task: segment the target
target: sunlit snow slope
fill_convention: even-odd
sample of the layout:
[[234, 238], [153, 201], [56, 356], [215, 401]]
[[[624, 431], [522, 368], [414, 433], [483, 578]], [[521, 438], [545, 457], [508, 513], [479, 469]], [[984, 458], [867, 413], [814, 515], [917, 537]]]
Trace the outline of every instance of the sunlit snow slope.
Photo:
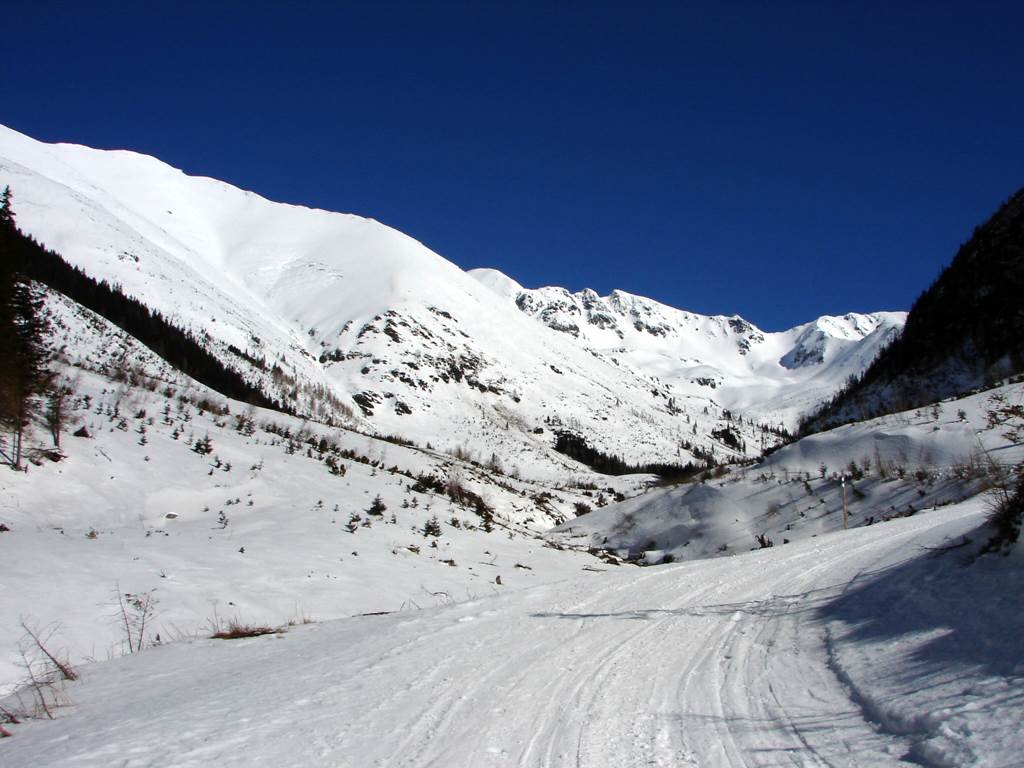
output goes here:
[[873, 526], [888, 519], [918, 514], [974, 496], [991, 487], [990, 462], [1009, 467], [1024, 462], [1024, 447], [1006, 438], [1003, 427], [990, 422], [987, 415], [1001, 402], [1024, 402], [1024, 384], [1011, 384], [964, 398], [844, 426], [791, 443], [755, 465], [739, 467], [702, 482], [665, 487], [565, 522], [555, 530], [562, 540], [580, 546], [599, 546], [654, 563], [730, 555], [762, 546], [787, 544], [843, 528], [845, 509], [848, 528]]
[[[213, 179], [189, 176], [145, 154], [41, 143], [0, 126], [0, 184], [12, 186], [19, 226], [90, 274], [122, 285], [125, 291], [200, 336], [205, 345], [298, 412], [320, 418], [354, 419], [380, 434], [397, 434], [442, 448], [464, 447], [484, 460], [495, 453], [507, 464], [551, 474], [558, 464], [549, 460], [552, 429], [571, 427], [597, 448], [632, 461], [686, 461], [710, 453], [723, 460], [760, 450], [766, 438], [755, 423], [734, 423], [743, 443], [739, 449], [712, 438], [727, 408], [768, 424], [791, 423], [797, 413], [831, 393], [850, 373], [859, 372], [903, 317], [899, 313], [823, 319], [782, 334], [763, 334], [739, 318], [706, 318], [618, 292], [604, 300], [588, 293], [573, 296], [557, 288], [520, 292], [511, 280], [494, 275], [484, 284], [404, 234], [369, 219], [272, 202]], [[555, 305], [564, 299], [569, 316], [586, 304], [586, 317], [573, 334]]]
[[469, 273], [532, 317], [578, 341], [584, 347], [603, 354], [636, 371], [674, 384], [675, 391], [698, 395], [711, 393], [721, 406], [766, 422], [792, 425], [797, 417], [835, 391], [851, 373], [864, 369], [903, 326], [905, 312], [852, 313], [839, 317], [827, 316], [779, 333], [764, 332], [738, 316], [704, 316], [669, 307], [652, 300], [616, 290], [604, 298], [589, 289], [574, 294], [558, 286], [527, 290], [496, 270], [480, 269]]

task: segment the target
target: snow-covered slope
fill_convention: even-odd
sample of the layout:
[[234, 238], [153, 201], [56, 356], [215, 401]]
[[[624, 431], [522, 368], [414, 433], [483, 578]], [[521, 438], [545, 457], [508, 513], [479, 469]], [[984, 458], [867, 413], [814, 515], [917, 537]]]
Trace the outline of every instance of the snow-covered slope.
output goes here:
[[755, 452], [773, 438], [748, 420], [731, 424], [742, 440], [731, 446], [712, 436], [729, 408], [755, 421], [791, 422], [794, 414], [827, 395], [873, 355], [882, 337], [899, 324], [899, 314], [817, 321], [844, 326], [843, 333], [796, 330], [778, 336], [761, 333], [738, 318], [702, 318], [623, 294], [567, 300], [592, 303], [581, 333], [566, 333], [560, 314], [537, 309], [555, 289], [526, 292], [499, 273], [471, 276], [402, 233], [365, 218], [272, 202], [213, 179], [191, 177], [150, 157], [130, 152], [44, 144], [0, 126], [0, 183], [13, 187], [18, 225], [91, 275], [122, 285], [124, 290], [198, 335], [209, 348], [301, 413], [318, 418], [349, 419], [381, 434], [396, 434], [435, 447], [500, 458], [507, 466], [550, 478], [562, 470], [551, 452], [552, 428], [571, 427], [596, 447], [632, 462], [686, 462], [712, 453], [719, 460]]
[[[634, 462], [751, 455], [776, 437], [758, 422], [783, 423], [862, 367], [903, 320], [897, 313], [823, 318], [783, 333], [765, 334], [737, 317], [700, 317], [630, 295], [524, 288], [495, 270], [465, 273], [402, 234], [358, 217], [279, 205], [213, 180], [192, 178], [140, 154], [44, 145], [0, 128], [0, 184], [11, 184], [20, 225], [90, 273], [119, 283], [303, 413], [348, 422], [346, 429], [224, 400], [169, 366], [106, 321], [57, 294], [46, 295], [59, 372], [72, 387], [62, 450], [54, 452], [41, 422], [29, 427], [29, 472], [0, 472], [0, 690], [49, 664], [22, 631], [38, 627], [51, 651], [80, 667], [81, 679], [0, 699], [0, 765], [313, 765], [634, 766], [647, 765], [1014, 765], [1021, 752], [1021, 544], [1006, 557], [963, 560], [978, 550], [986, 501], [968, 498], [986, 481], [975, 444], [1010, 462], [1022, 458], [984, 418], [989, 396], [1019, 403], [1024, 385], [836, 430], [784, 447], [757, 466], [721, 468], [708, 481], [646, 493], [651, 476], [603, 477], [551, 450], [551, 432], [569, 428], [600, 449]], [[598, 550], [617, 549], [651, 563], [746, 551], [761, 541], [765, 551], [640, 570]], [[280, 627], [275, 634], [226, 643], [208, 636], [229, 622]], [[40, 700], [54, 705], [54, 723], [28, 717]], [[845, 489], [851, 530], [841, 531]]]
[[[0, 693], [24, 677], [18, 666], [19, 621], [61, 626], [61, 643], [75, 662], [125, 651], [124, 631], [111, 617], [119, 593], [154, 596], [159, 603], [146, 642], [194, 634], [219, 618], [279, 624], [309, 616], [319, 620], [373, 611], [412, 609], [562, 578], [601, 563], [589, 554], [553, 549], [538, 533], [573, 514], [575, 503], [598, 507], [618, 494], [634, 495], [646, 485], [647, 477], [605, 478], [563, 461], [559, 484], [540, 485], [436, 451], [390, 442], [226, 400], [174, 370], [122, 331], [57, 294], [48, 296], [45, 312], [60, 343], [53, 367], [73, 390], [60, 451], [54, 454], [50, 434], [41, 424], [28, 432], [28, 472], [0, 471]], [[429, 521], [437, 520], [436, 535], [426, 535]], [[91, 436], [73, 436], [83, 426]], [[208, 438], [210, 451], [197, 450]]]
[[81, 681], [64, 685], [56, 722], [39, 720], [8, 727], [14, 736], [0, 740], [0, 762], [11, 768], [126, 765], [137, 766], [424, 766], [623, 768], [646, 766], [986, 766], [1000, 768], [1021, 765], [1024, 692], [1019, 642], [1024, 626], [1017, 602], [1022, 584], [1021, 557], [992, 558], [964, 568], [960, 550], [936, 551], [971, 534], [981, 517], [977, 502], [726, 560], [596, 574], [500, 596], [480, 595], [454, 606], [300, 626], [281, 634], [234, 641], [195, 639], [80, 668]]
[[827, 316], [783, 332], [765, 333], [738, 316], [704, 316], [668, 307], [652, 300], [615, 290], [605, 298], [588, 289], [574, 294], [558, 286], [527, 290], [493, 268], [469, 271], [479, 281], [549, 327], [577, 340], [583, 347], [612, 358], [635, 371], [673, 384], [675, 391], [697, 395], [712, 392], [717, 404], [761, 421], [792, 426], [796, 417], [838, 389], [850, 374], [864, 369], [901, 328], [907, 313], [889, 312]]
[[985, 415], [998, 402], [1020, 403], [1024, 395], [1024, 385], [1014, 384], [966, 398], [846, 426], [802, 439], [777, 451], [763, 461], [701, 482], [665, 488], [606, 507], [558, 526], [552, 535], [575, 545], [599, 546], [650, 562], [675, 561], [727, 555], [767, 545], [786, 545], [843, 528], [844, 499], [850, 528], [870, 526], [893, 518], [931, 513], [935, 508], [958, 502], [990, 487], [992, 462], [1009, 468], [1024, 460], [1024, 447], [1007, 441], [1003, 428], [991, 426]]

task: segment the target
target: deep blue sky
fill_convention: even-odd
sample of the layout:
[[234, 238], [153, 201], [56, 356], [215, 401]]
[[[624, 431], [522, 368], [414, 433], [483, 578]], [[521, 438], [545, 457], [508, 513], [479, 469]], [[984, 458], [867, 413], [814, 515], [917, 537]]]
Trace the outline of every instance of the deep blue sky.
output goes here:
[[0, 17], [0, 122], [39, 139], [145, 151], [193, 174], [210, 175], [278, 200], [368, 215], [404, 231], [465, 268], [492, 265], [530, 287], [549, 284], [607, 292], [617, 287], [700, 313], [736, 313], [772, 331], [827, 313], [908, 308], [980, 222], [1024, 182], [1024, 4], [856, 3], [433, 2], [429, 3], [159, 3], [156, 12], [108, 3], [8, 0]]

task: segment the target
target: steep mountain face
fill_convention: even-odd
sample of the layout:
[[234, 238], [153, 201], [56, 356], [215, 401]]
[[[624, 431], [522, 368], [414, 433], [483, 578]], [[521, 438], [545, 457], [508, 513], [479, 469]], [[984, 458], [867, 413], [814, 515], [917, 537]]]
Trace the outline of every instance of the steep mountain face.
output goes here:
[[906, 313], [892, 312], [825, 317], [789, 330], [775, 333], [762, 331], [739, 316], [705, 316], [683, 311], [618, 290], [603, 298], [588, 288], [575, 294], [557, 286], [528, 290], [494, 269], [478, 269], [469, 273], [539, 322], [575, 340], [581, 346], [641, 375], [672, 383], [674, 391], [694, 397], [710, 396], [722, 407], [766, 423], [792, 424], [798, 415], [836, 390], [850, 373], [863, 369], [901, 329]]
[[779, 334], [765, 334], [739, 318], [701, 317], [618, 291], [607, 297], [548, 288], [528, 292], [497, 272], [467, 274], [408, 236], [366, 218], [275, 203], [209, 178], [191, 177], [143, 154], [42, 143], [0, 127], [0, 185], [11, 185], [19, 226], [91, 276], [112, 282], [183, 329], [272, 397], [305, 416], [341, 420], [378, 434], [395, 434], [437, 448], [501, 460], [506, 468], [560, 479], [569, 471], [563, 458], [552, 452], [553, 432], [571, 428], [595, 448], [634, 463], [727, 459], [754, 453], [776, 438], [762, 426], [787, 424], [862, 369], [903, 317], [898, 313], [828, 318]]
[[869, 368], [828, 406], [805, 422], [801, 430], [810, 433], [845, 423], [921, 406], [1024, 372], [1024, 234], [1024, 188], [1013, 195], [959, 250], [952, 262], [914, 304], [898, 339], [881, 353]]

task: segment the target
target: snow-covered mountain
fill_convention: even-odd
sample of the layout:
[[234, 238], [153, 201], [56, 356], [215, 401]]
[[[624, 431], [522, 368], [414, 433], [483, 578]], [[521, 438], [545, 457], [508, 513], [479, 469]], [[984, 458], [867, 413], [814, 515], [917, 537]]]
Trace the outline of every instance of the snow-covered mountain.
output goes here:
[[828, 396], [850, 373], [863, 369], [902, 328], [906, 312], [851, 313], [840, 317], [827, 316], [779, 333], [762, 331], [739, 316], [705, 316], [669, 307], [656, 301], [617, 290], [604, 298], [589, 289], [573, 293], [557, 286], [528, 290], [495, 269], [476, 269], [468, 273], [547, 326], [574, 339], [583, 347], [637, 372], [671, 384], [674, 392], [684, 392], [696, 398], [713, 390], [714, 401], [724, 407], [764, 422], [791, 424], [795, 416]]
[[[467, 273], [404, 234], [370, 219], [272, 202], [213, 179], [192, 177], [144, 154], [42, 143], [0, 126], [0, 184], [12, 186], [19, 226], [92, 276], [109, 281], [199, 337], [208, 348], [302, 415], [348, 420], [378, 434], [394, 434], [438, 448], [501, 459], [510, 470], [525, 467], [550, 476], [564, 470], [551, 454], [552, 430], [571, 427], [597, 449], [632, 462], [685, 462], [710, 455], [721, 460], [755, 452], [774, 438], [760, 425], [792, 424], [799, 414], [829, 395], [853, 373], [860, 372], [902, 322], [902, 312], [824, 318], [782, 333], [764, 333], [737, 317], [702, 317], [617, 291], [605, 298], [553, 288], [528, 291], [494, 271]], [[739, 439], [725, 442], [711, 434], [727, 424]]]
[[[0, 764], [15, 766], [101, 765], [113, 757], [142, 764], [308, 765], [439, 764], [576, 766], [830, 764], [1016, 765], [1021, 751], [1022, 670], [1019, 657], [1022, 544], [982, 559], [987, 500], [972, 496], [999, 476], [994, 463], [1019, 464], [1023, 450], [989, 417], [1000, 403], [1020, 403], [1021, 384], [806, 437], [753, 464], [710, 469], [696, 482], [649, 491], [650, 475], [603, 476], [552, 450], [552, 432], [569, 428], [593, 446], [635, 462], [747, 456], [777, 438], [766, 426], [786, 422], [864, 367], [903, 322], [902, 313], [826, 317], [781, 333], [765, 333], [738, 317], [703, 317], [625, 293], [525, 288], [493, 269], [464, 272], [401, 233], [358, 217], [277, 204], [210, 179], [192, 178], [144, 155], [42, 144], [0, 127], [0, 185], [12, 185], [19, 225], [92, 275], [114, 282], [195, 335], [208, 349], [310, 420], [219, 396], [71, 297], [41, 287], [56, 377], [67, 386], [63, 429], [52, 434], [41, 416], [28, 425], [28, 471], [0, 475]], [[621, 557], [648, 564], [693, 560], [641, 571]]]
[[[49, 293], [43, 306], [56, 351], [50, 367], [70, 390], [59, 449], [41, 421], [29, 429], [26, 472], [0, 471], [0, 697], [20, 679], [18, 647], [23, 621], [61, 624], [61, 641], [74, 659], [121, 653], [124, 638], [107, 613], [115, 584], [127, 594], [153, 594], [161, 603], [149, 640], [196, 632], [217, 616], [278, 623], [308, 615], [320, 620], [365, 612], [406, 609], [565, 577], [600, 562], [588, 554], [546, 547], [539, 533], [572, 516], [579, 505], [596, 508], [639, 492], [647, 486], [648, 476], [602, 477], [560, 456], [563, 487], [529, 481], [437, 451], [370, 437], [223, 398], [163, 361], [127, 333], [60, 294]], [[0, 454], [9, 446], [6, 428], [0, 432]], [[428, 536], [427, 524], [434, 519], [438, 528]]]

